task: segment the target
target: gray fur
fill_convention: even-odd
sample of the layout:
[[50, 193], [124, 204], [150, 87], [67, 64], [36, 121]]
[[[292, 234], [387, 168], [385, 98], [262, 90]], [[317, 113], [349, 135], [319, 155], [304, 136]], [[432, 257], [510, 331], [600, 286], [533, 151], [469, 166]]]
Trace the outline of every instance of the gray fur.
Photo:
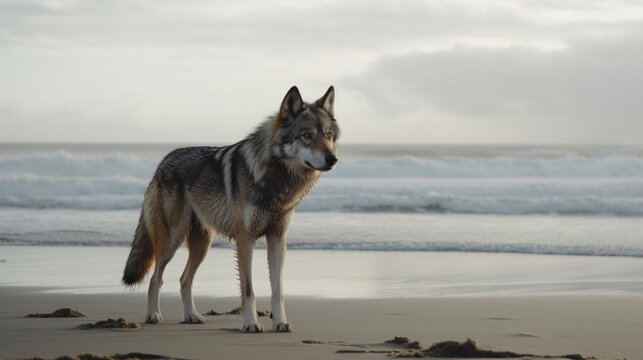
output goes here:
[[193, 147], [176, 149], [168, 154], [160, 163], [145, 194], [141, 216], [123, 278], [124, 284], [131, 285], [141, 281], [154, 259], [155, 269], [149, 286], [147, 321], [153, 323], [161, 321], [158, 296], [165, 267], [180, 244], [187, 238], [190, 257], [181, 281], [186, 322], [205, 322], [194, 310], [191, 292], [192, 279], [210, 244], [214, 233], [236, 243], [239, 268], [244, 319], [243, 329], [251, 332], [263, 330], [256, 319], [251, 277], [252, 248], [257, 238], [266, 237], [270, 245], [278, 244], [271, 266], [273, 291], [273, 312], [280, 312], [273, 320], [273, 329], [280, 331], [292, 331], [292, 327], [285, 318], [281, 285], [281, 268], [285, 251], [285, 236], [292, 212], [314, 185], [323, 171], [330, 170], [336, 161], [338, 128], [333, 112], [334, 90], [332, 85], [324, 96], [312, 104], [304, 103], [296, 87], [291, 88], [286, 95], [278, 112], [259, 125], [247, 138], [233, 145], [220, 147]]

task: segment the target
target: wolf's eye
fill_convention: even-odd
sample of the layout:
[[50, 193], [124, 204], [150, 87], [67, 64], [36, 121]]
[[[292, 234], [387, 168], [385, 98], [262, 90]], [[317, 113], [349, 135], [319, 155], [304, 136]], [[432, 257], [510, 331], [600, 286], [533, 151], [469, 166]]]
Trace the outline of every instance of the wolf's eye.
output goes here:
[[331, 132], [327, 132], [325, 135], [326, 139], [330, 140], [331, 138], [332, 140], [332, 134]]
[[310, 139], [312, 136], [312, 134], [308, 132], [305, 133], [303, 133], [302, 136], [304, 139]]

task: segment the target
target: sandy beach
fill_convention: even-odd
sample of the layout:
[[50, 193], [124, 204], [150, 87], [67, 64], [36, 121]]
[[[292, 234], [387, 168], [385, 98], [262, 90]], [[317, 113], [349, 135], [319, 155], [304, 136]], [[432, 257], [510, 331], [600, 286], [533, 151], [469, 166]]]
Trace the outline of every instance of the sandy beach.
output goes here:
[[[259, 359], [266, 358], [309, 359], [386, 359], [387, 355], [379, 353], [337, 353], [338, 350], [385, 349], [384, 341], [395, 336], [409, 336], [427, 346], [436, 341], [474, 339], [484, 348], [542, 355], [558, 355], [576, 353], [601, 359], [643, 359], [643, 346], [640, 341], [643, 334], [643, 296], [555, 296], [487, 297], [403, 299], [333, 299], [290, 297], [287, 302], [289, 319], [296, 327], [295, 333], [244, 334], [239, 331], [240, 319], [236, 315], [209, 316], [206, 325], [181, 325], [182, 315], [178, 296], [166, 294], [162, 297], [165, 319], [160, 325], [144, 325], [144, 329], [121, 329], [81, 330], [76, 328], [79, 324], [120, 317], [135, 321], [143, 320], [144, 294], [126, 294], [76, 295], [54, 293], [32, 288], [2, 287], [0, 293], [0, 351], [2, 359], [18, 359], [36, 356], [49, 357], [87, 353], [102, 355], [135, 352], [157, 354], [186, 359]], [[73, 307], [89, 316], [80, 318], [25, 318], [28, 313], [54, 310], [61, 307]], [[202, 309], [228, 310], [238, 305], [238, 298], [196, 297], [197, 306]], [[268, 298], [258, 298], [258, 309], [265, 309], [269, 307]], [[317, 340], [326, 344], [305, 344], [302, 340]], [[269, 319], [261, 316], [260, 321], [266, 326], [270, 324]]]

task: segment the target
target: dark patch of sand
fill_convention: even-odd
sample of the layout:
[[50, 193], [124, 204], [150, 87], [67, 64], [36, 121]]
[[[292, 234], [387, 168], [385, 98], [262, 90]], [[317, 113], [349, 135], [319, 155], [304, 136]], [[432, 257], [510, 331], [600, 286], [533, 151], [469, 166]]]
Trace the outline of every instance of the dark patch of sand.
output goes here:
[[25, 360], [184, 360], [177, 358], [160, 355], [140, 353], [117, 354], [110, 356], [103, 356], [87, 353], [83, 354], [72, 356], [67, 355], [58, 357], [53, 359], [48, 359], [37, 357], [31, 358]]
[[303, 340], [300, 342], [307, 344], [324, 344], [327, 342], [316, 340], [309, 339], [307, 340]]
[[[546, 359], [562, 358], [573, 360], [585, 360], [596, 359], [592, 357], [586, 358], [579, 354], [571, 354], [556, 356], [546, 355], [523, 354], [507, 351], [497, 351], [484, 349], [480, 348], [474, 340], [469, 338], [465, 342], [451, 341], [436, 342], [429, 347], [424, 347], [417, 341], [407, 337], [397, 336], [393, 338], [385, 341], [385, 343], [394, 345], [403, 346], [403, 350], [376, 350], [367, 348], [359, 349], [342, 349], [337, 351], [337, 353], [385, 353], [389, 356], [399, 358], [415, 358], [424, 357], [447, 358], [515, 358], [526, 357]], [[356, 347], [364, 347], [361, 345], [353, 345]]]
[[453, 357], [476, 358], [515, 358], [522, 357], [527, 355], [506, 351], [497, 351], [481, 349], [473, 339], [469, 338], [465, 342], [451, 341], [445, 341], [434, 343], [427, 349], [422, 349], [422, 352], [426, 355], [433, 357]]
[[400, 345], [406, 345], [407, 348], [412, 349], [421, 349], [421, 346], [419, 342], [407, 337], [403, 337], [397, 336], [393, 338], [385, 341], [385, 343], [388, 343]]
[[135, 322], [131, 322], [126, 319], [122, 317], [116, 320], [110, 318], [106, 320], [99, 321], [95, 323], [85, 323], [78, 326], [78, 328], [86, 330], [94, 329], [115, 328], [127, 329], [128, 328], [143, 328], [139, 323]]
[[398, 344], [398, 345], [411, 343], [409, 342], [413, 341], [413, 339], [403, 336], [396, 336], [393, 338], [385, 341], [385, 343]]
[[509, 334], [507, 335], [513, 337], [530, 338], [539, 338], [540, 336], [534, 334], [524, 333], [515, 333], [513, 334]]
[[27, 317], [50, 318], [55, 317], [59, 318], [68, 317], [83, 317], [87, 315], [74, 309], [68, 308], [60, 308], [50, 313], [32, 313], [25, 316]]
[[[309, 344], [331, 344], [346, 346], [346, 345], [347, 344], [343, 341], [325, 341], [310, 339], [306, 339], [308, 340], [301, 340], [302, 343]], [[356, 346], [354, 345], [347, 345], [348, 346]]]
[[[240, 315], [241, 313], [241, 307], [237, 307], [229, 311], [223, 312], [219, 312], [212, 309], [203, 315], [210, 315], [214, 316], [225, 315]], [[271, 315], [270, 311], [264, 310], [257, 310], [257, 315], [260, 316], [271, 316]]]

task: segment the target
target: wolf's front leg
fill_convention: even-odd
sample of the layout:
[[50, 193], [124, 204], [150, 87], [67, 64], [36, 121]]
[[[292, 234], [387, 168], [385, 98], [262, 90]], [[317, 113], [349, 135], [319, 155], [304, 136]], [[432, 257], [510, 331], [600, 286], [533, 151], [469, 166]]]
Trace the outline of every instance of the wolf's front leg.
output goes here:
[[284, 303], [282, 280], [282, 275], [285, 257], [286, 247], [286, 243], [285, 236], [281, 236], [267, 239], [267, 250], [271, 286], [272, 290], [271, 305], [271, 312], [273, 325], [271, 330], [278, 332], [291, 332], [295, 329], [291, 324], [287, 322]]
[[264, 332], [264, 328], [258, 323], [255, 298], [252, 283], [252, 267], [253, 243], [244, 238], [236, 239], [237, 247], [237, 257], [240, 281], [241, 288], [242, 310], [242, 331], [251, 333]]

